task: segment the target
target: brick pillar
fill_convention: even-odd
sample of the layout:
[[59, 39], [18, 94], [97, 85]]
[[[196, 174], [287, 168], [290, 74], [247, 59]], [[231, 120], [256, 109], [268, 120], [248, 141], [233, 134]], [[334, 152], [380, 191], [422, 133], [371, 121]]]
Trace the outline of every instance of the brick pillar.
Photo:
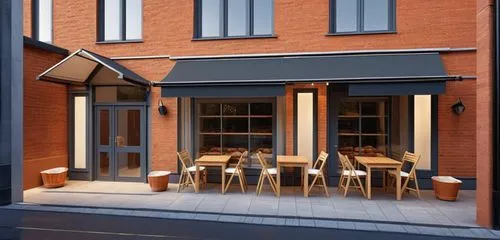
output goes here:
[[493, 80], [494, 76], [493, 49], [493, 43], [492, 39], [494, 32], [493, 28], [494, 10], [494, 0], [477, 0], [477, 58], [477, 128], [477, 139], [476, 143], [477, 151], [477, 176], [476, 199], [477, 209], [476, 220], [479, 225], [487, 227], [492, 227], [493, 204], [492, 201], [492, 183], [493, 153], [495, 146], [493, 146]]

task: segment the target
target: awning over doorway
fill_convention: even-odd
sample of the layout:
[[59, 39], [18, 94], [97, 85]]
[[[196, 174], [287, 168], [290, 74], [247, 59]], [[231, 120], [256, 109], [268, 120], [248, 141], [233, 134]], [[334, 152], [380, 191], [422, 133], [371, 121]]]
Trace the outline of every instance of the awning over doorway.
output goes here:
[[459, 77], [446, 75], [439, 53], [365, 54], [325, 56], [299, 56], [287, 57], [235, 58], [195, 59], [178, 60], [171, 72], [160, 82], [154, 85], [162, 86], [162, 96], [167, 97], [202, 96], [229, 97], [276, 94], [272, 96], [280, 96], [284, 94], [284, 85], [292, 83], [323, 82], [348, 84], [353, 87], [351, 93], [356, 94], [370, 94], [369, 90], [374, 88], [390, 88], [391, 91], [377, 91], [376, 95], [388, 93], [399, 95], [436, 94], [444, 92], [444, 81], [458, 78]]
[[37, 77], [40, 80], [76, 85], [83, 85], [88, 84], [91, 80], [93, 85], [132, 85], [149, 86], [152, 84], [147, 80], [118, 63], [108, 58], [84, 49], [80, 49], [75, 52], [44, 72]]

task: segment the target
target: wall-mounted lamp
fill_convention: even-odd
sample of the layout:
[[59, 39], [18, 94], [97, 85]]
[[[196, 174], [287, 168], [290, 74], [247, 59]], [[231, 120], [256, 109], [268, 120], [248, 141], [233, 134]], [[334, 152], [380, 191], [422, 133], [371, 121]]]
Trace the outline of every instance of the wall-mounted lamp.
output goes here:
[[450, 107], [453, 109], [453, 110], [455, 114], [459, 115], [463, 113], [464, 112], [466, 108], [465, 106], [462, 102], [460, 98], [458, 98], [458, 101]]
[[167, 114], [167, 109], [163, 104], [162, 100], [160, 98], [159, 103], [158, 110], [160, 115], [162, 115], [162, 116]]

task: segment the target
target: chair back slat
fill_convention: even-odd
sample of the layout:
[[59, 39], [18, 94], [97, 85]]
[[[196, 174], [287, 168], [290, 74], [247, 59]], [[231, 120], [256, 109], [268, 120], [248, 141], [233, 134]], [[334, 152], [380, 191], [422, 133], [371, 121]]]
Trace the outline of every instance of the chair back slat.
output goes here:
[[190, 156], [189, 152], [186, 151], [188, 150], [182, 150], [179, 152], [177, 152], [178, 157], [183, 167], [183, 168], [187, 168], [193, 165], [192, 160]]
[[[316, 161], [313, 168], [316, 168], [320, 170], [321, 171], [323, 171], [324, 167], [325, 166], [327, 161], [326, 161], [328, 157], [328, 153], [321, 151], [321, 152]], [[319, 165], [319, 168], [317, 168], [317, 165]]]
[[403, 163], [407, 161], [408, 161], [414, 164], [418, 163], [418, 162], [420, 159], [421, 155], [419, 154], [417, 154], [406, 151], [403, 157], [402, 161]]
[[268, 173], [268, 168], [265, 160], [263, 156], [262, 157], [262, 153], [260, 150], [257, 154], [258, 159], [260, 164], [262, 168], [266, 173], [267, 175]]
[[346, 170], [346, 168], [343, 155], [339, 152], [337, 152], [338, 154], [338, 158], [340, 162], [342, 167], [342, 171]]
[[248, 156], [248, 151], [245, 151], [240, 157], [235, 168], [238, 169], [241, 167], [241, 166], [246, 160]]

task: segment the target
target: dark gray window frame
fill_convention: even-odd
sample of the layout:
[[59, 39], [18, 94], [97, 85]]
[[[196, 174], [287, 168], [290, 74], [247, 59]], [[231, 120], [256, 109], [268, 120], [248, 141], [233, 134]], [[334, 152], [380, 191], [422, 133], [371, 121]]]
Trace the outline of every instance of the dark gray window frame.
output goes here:
[[[143, 42], [144, 17], [144, 13], [142, 14], [141, 25], [142, 39], [126, 39], [126, 0], [121, 0], [121, 8], [120, 10], [121, 14], [121, 18], [120, 25], [121, 23], [122, 32], [119, 40], [105, 40], [105, 0], [98, 0], [97, 6], [98, 4], [97, 15], [97, 43], [137, 43]], [[144, 6], [144, 0], [141, 0], [141, 11], [144, 11], [143, 4]]]
[[337, 0], [330, 0], [330, 18], [329, 31], [328, 35], [346, 35], [369, 34], [375, 34], [392, 33], [396, 33], [396, 0], [389, 0], [389, 15], [388, 30], [368, 31], [363, 31], [364, 23], [364, 0], [354, 0], [358, 2], [357, 11], [357, 30], [349, 32], [336, 32], [336, 16], [335, 12], [337, 3]]
[[204, 40], [227, 39], [237, 39], [260, 38], [269, 38], [276, 37], [274, 31], [275, 16], [274, 13], [274, 0], [272, 0], [272, 15], [271, 34], [264, 34], [254, 35], [254, 0], [248, 0], [248, 12], [249, 16], [248, 21], [248, 35], [234, 36], [228, 35], [228, 0], [222, 0], [222, 8], [220, 12], [220, 18], [222, 19], [220, 27], [221, 31], [221, 35], [216, 37], [202, 37], [202, 0], [195, 0], [194, 15], [194, 31], [193, 40]]
[[293, 135], [293, 149], [294, 155], [297, 155], [297, 150], [298, 152], [297, 145], [297, 132], [298, 128], [297, 121], [298, 117], [297, 114], [298, 104], [297, 99], [298, 93], [313, 93], [313, 150], [313, 157], [312, 161], [314, 162], [318, 156], [318, 126], [317, 128], [318, 122], [318, 88], [304, 88], [302, 89], [294, 89], [293, 98], [293, 130], [294, 128]]
[[[31, 16], [32, 38], [39, 41], [39, 21], [39, 0], [32, 0], [31, 4]], [[54, 40], [54, 36], [53, 25], [54, 27], [53, 20], [54, 4], [52, 1], [51, 11], [52, 19], [51, 26], [52, 24], [51, 37], [51, 41], [47, 43], [51, 44]]]

